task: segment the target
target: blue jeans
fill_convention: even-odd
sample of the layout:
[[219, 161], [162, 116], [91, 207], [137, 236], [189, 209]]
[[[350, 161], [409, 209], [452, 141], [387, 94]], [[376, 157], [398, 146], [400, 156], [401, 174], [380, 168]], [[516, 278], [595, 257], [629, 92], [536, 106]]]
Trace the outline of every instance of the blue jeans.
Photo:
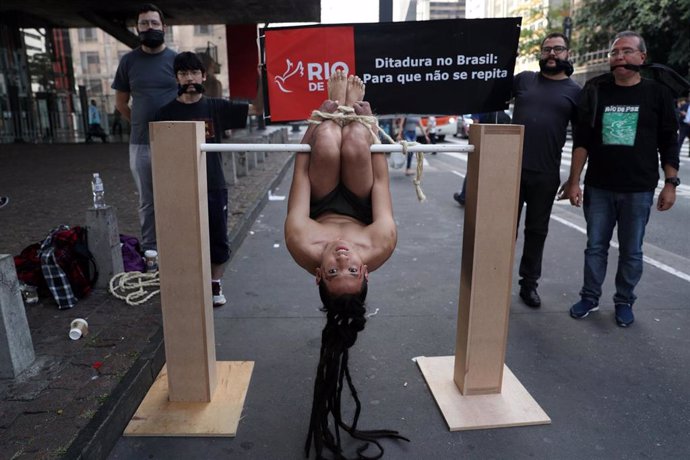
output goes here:
[[129, 144], [129, 155], [130, 167], [137, 189], [139, 196], [139, 204], [138, 213], [141, 227], [142, 239], [142, 250], [157, 249], [154, 204], [152, 174], [150, 145], [146, 144]]
[[587, 224], [587, 247], [585, 251], [584, 282], [580, 295], [582, 298], [598, 302], [602, 292], [601, 287], [604, 281], [606, 274], [609, 244], [612, 236], [614, 227], [618, 224], [619, 259], [615, 282], [616, 292], [613, 298], [614, 303], [627, 303], [632, 305], [636, 298], [633, 290], [643, 274], [643, 259], [642, 246], [646, 225], [649, 219], [654, 192], [619, 193], [587, 186], [584, 193], [584, 213]]
[[[403, 135], [404, 139], [409, 142], [414, 142], [416, 139], [416, 134], [415, 130], [410, 130], [412, 131], [404, 130]], [[408, 152], [407, 155], [406, 163], [406, 167], [407, 169], [411, 169], [411, 162], [414, 154], [412, 152]]]

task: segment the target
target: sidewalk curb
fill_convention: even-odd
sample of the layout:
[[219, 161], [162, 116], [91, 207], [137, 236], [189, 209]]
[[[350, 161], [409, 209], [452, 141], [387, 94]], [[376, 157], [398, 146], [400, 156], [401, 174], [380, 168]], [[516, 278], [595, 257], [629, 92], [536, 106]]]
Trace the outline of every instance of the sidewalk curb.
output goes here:
[[[64, 455], [64, 458], [89, 460], [106, 459], [149, 390], [165, 363], [165, 349], [163, 339], [163, 331], [162, 326], [149, 337], [149, 344], [138, 358], [91, 420], [79, 433], [72, 442]], [[240, 222], [229, 236], [231, 252], [230, 257], [231, 261], [254, 222], [268, 201], [268, 192], [282, 180], [294, 161], [294, 154], [284, 164], [279, 171], [262, 192], [261, 197], [243, 216]]]

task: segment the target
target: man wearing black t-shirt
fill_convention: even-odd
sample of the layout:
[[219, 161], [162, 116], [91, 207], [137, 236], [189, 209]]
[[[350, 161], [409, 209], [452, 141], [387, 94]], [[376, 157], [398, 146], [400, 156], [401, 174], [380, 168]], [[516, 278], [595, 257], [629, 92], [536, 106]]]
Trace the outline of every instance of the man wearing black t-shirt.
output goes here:
[[[538, 284], [542, 271], [542, 259], [553, 204], [560, 182], [560, 164], [568, 123], [576, 121], [577, 100], [581, 87], [570, 78], [573, 68], [569, 61], [569, 40], [562, 33], [550, 33], [543, 39], [540, 52], [540, 72], [524, 71], [514, 76], [512, 91], [514, 102], [513, 123], [525, 125], [519, 198], [518, 225], [524, 208], [524, 244], [519, 268], [520, 284], [519, 296], [526, 305], [538, 309], [541, 305], [541, 299], [537, 291]], [[510, 119], [503, 111], [472, 115], [476, 123], [510, 123]], [[459, 204], [465, 205], [466, 179], [461, 190], [452, 196]]]
[[521, 72], [515, 76], [513, 84], [514, 108], [513, 123], [525, 125], [519, 199], [518, 223], [524, 210], [524, 244], [519, 269], [520, 298], [530, 307], [539, 308], [542, 300], [536, 291], [542, 271], [542, 258], [553, 204], [560, 182], [560, 164], [568, 123], [576, 121], [577, 101], [581, 87], [570, 78], [573, 69], [569, 61], [569, 40], [561, 33], [550, 33], [542, 42], [539, 61], [540, 72]]
[[[260, 115], [261, 109], [245, 103], [236, 103], [222, 99], [203, 97], [204, 88], [203, 83], [206, 79], [206, 69], [198, 56], [191, 52], [184, 52], [177, 55], [174, 61], [174, 69], [179, 87], [177, 98], [161, 108], [156, 115], [156, 121], [205, 121], [206, 143], [220, 143], [225, 130], [245, 127], [248, 113]], [[230, 254], [227, 233], [228, 207], [228, 192], [222, 167], [222, 160], [220, 152], [206, 152], [209, 233], [211, 256], [211, 269], [213, 300], [214, 308], [227, 303], [221, 287], [221, 279]]]
[[[646, 59], [646, 48], [643, 38], [635, 32], [627, 31], [616, 35], [609, 52], [611, 73], [588, 81], [583, 90], [570, 173], [566, 189], [566, 193], [572, 205], [579, 207], [584, 201], [584, 213], [587, 224], [587, 247], [585, 251], [584, 282], [580, 294], [581, 300], [570, 308], [570, 315], [578, 320], [597, 310], [606, 273], [609, 245], [614, 227], [618, 225], [619, 258], [615, 282], [616, 290], [614, 297], [616, 324], [625, 328], [634, 322], [632, 307], [636, 299], [634, 289], [642, 276], [643, 266], [642, 244], [659, 176], [659, 163], [664, 171], [665, 183], [657, 201], [657, 210], [662, 211], [670, 209], [675, 202], [679, 159], [677, 147], [677, 123], [672, 94], [662, 84], [640, 77], [639, 68]], [[588, 162], [584, 195], [579, 183], [584, 163]]]

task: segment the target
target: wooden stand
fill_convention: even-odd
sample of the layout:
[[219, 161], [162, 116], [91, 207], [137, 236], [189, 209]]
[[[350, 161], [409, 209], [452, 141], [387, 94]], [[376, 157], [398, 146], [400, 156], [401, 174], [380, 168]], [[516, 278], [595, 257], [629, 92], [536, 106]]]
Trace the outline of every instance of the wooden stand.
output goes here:
[[[153, 182], [161, 290], [161, 301], [167, 366], [160, 374], [125, 431], [125, 435], [179, 436], [192, 434], [197, 436], [234, 435], [238, 423], [254, 363], [238, 362], [216, 362], [211, 283], [208, 226], [206, 159], [199, 146], [205, 141], [204, 122], [158, 122], [150, 124]], [[226, 412], [228, 400], [236, 407], [233, 414]], [[216, 388], [219, 376], [222, 384]]]
[[253, 367], [253, 362], [217, 362], [217, 373], [219, 385], [211, 402], [171, 402], [168, 397], [169, 393], [167, 369], [165, 365], [124, 432], [125, 436], [216, 436], [235, 437]]
[[467, 182], [467, 202], [465, 214], [455, 357], [419, 358], [418, 364], [448, 424], [451, 431], [484, 428], [551, 423], [549, 418], [504, 364], [507, 339], [521, 165], [523, 129], [520, 125], [478, 125], [471, 126], [469, 142], [475, 146], [474, 154], [469, 155]]

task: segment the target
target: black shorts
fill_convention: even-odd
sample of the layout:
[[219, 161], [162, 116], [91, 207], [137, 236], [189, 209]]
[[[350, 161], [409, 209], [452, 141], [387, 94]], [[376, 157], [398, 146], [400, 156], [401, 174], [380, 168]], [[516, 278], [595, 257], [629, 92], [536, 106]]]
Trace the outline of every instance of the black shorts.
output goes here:
[[325, 213], [330, 212], [337, 214], [350, 216], [367, 225], [373, 222], [371, 198], [365, 199], [360, 198], [348, 189], [340, 182], [335, 189], [320, 199], [311, 201], [310, 206], [310, 218], [315, 219], [319, 216]]
[[219, 190], [208, 190], [208, 211], [209, 231], [210, 253], [211, 264], [220, 265], [228, 261], [230, 256], [230, 251], [228, 237], [228, 192], [226, 188]]

